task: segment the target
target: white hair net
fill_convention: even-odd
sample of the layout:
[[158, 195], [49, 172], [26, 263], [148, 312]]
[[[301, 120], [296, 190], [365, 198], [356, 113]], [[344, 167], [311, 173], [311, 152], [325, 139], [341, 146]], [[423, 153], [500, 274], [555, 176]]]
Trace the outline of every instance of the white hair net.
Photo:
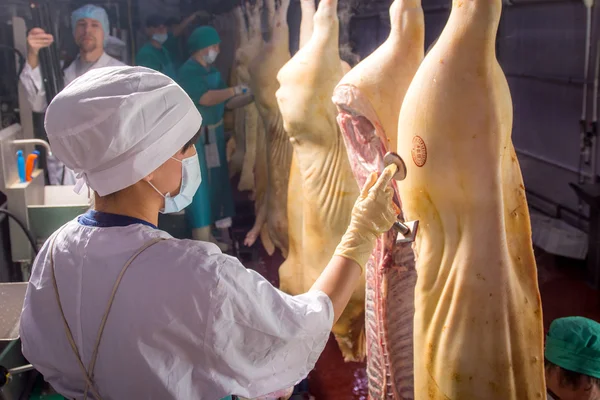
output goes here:
[[74, 170], [79, 180], [76, 191], [80, 192], [83, 182], [101, 196], [111, 194], [134, 184], [151, 173], [173, 156], [200, 130], [202, 118], [195, 105], [185, 91], [170, 78], [154, 70], [142, 67], [120, 66], [93, 69], [73, 81], [54, 98], [46, 110], [45, 127], [53, 154], [70, 169]]

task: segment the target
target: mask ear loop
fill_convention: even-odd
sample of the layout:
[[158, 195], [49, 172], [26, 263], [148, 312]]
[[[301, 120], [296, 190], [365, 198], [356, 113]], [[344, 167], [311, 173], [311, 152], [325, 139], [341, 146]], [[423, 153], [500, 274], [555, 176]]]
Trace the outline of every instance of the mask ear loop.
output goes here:
[[[170, 193], [162, 194], [150, 181], [146, 181], [154, 190], [164, 198], [165, 198], [168, 196], [170, 196]], [[177, 161], [182, 164], [183, 162], [180, 160], [174, 157], [169, 157], [172, 159]]]
[[164, 198], [166, 198], [169, 194], [170, 193], [164, 194], [162, 194], [150, 181], [146, 181], [156, 192]]

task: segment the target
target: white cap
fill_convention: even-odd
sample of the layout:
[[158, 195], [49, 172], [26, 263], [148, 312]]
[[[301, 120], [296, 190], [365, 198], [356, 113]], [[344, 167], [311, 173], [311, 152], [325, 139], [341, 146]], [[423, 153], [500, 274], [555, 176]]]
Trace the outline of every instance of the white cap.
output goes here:
[[[53, 154], [100, 196], [111, 194], [134, 184], [155, 170], [181, 149], [200, 130], [202, 119], [196, 107], [184, 90], [168, 77], [151, 69], [140, 67], [119, 66], [94, 69], [74, 80], [54, 98], [48, 107], [45, 118], [45, 127]], [[77, 184], [77, 191], [81, 190], [81, 184]]]

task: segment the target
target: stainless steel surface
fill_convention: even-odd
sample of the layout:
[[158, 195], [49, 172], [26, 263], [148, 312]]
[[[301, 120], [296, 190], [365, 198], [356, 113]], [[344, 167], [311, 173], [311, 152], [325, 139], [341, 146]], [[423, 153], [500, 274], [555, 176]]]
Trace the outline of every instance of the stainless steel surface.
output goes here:
[[410, 229], [408, 226], [401, 222], [398, 221], [394, 223], [394, 228], [400, 233], [404, 235], [410, 233]]
[[406, 166], [402, 158], [396, 153], [392, 152], [387, 152], [384, 157], [384, 164], [386, 167], [393, 164], [397, 166], [397, 170], [393, 177], [394, 180], [400, 181], [406, 179], [407, 171]]
[[55, 231], [66, 223], [87, 211], [90, 206], [90, 200], [87, 196], [87, 192], [78, 195], [74, 191], [74, 186], [45, 186], [43, 190], [43, 202], [40, 204], [28, 204], [28, 217], [29, 227], [32, 233], [36, 238], [38, 243], [43, 242]]
[[11, 341], [19, 338], [19, 328], [20, 316], [23, 305], [27, 284], [28, 283], [0, 283], [0, 341]]
[[[30, 139], [22, 140], [22, 130], [19, 125], [14, 125], [0, 132], [0, 165], [2, 169], [3, 182], [0, 188], [7, 196], [7, 209], [21, 219], [32, 233], [38, 242], [43, 242], [51, 233], [70, 220], [87, 210], [89, 203], [87, 196], [74, 195], [72, 186], [45, 186], [43, 171], [38, 169], [34, 171], [30, 182], [21, 183], [18, 176], [16, 157], [16, 150], [25, 149], [32, 152], [34, 143], [45, 146], [49, 151], [50, 147], [47, 142], [36, 139]], [[33, 256], [32, 248], [26, 236], [22, 230], [14, 221], [10, 220], [9, 225], [12, 258], [14, 262], [29, 262]]]
[[396, 241], [396, 243], [409, 243], [415, 241], [418, 230], [419, 220], [415, 221], [411, 221], [402, 223], [403, 222], [398, 222], [394, 224], [394, 228], [397, 230], [398, 234]]
[[74, 219], [78, 216], [85, 213], [89, 209], [89, 205], [80, 205], [50, 206], [32, 206], [28, 207], [28, 217], [30, 230], [36, 239], [39, 247], [44, 242], [58, 229], [66, 223]]
[[23, 130], [19, 124], [14, 124], [0, 131], [0, 167], [1, 171], [0, 176], [0, 190], [3, 190], [6, 186], [19, 181], [17, 166], [16, 155], [17, 148], [12, 143], [12, 141], [23, 138]]
[[34, 370], [34, 368], [31, 364], [27, 364], [22, 366], [9, 369], [9, 373], [12, 375], [16, 375], [21, 373], [29, 371]]
[[[0, 364], [7, 369], [18, 368], [28, 364], [28, 362], [23, 356], [21, 350], [21, 344], [19, 340], [13, 341], [0, 341], [0, 351], [3, 355], [0, 360]], [[29, 375], [28, 373], [18, 373], [16, 374], [11, 374], [11, 381], [6, 386], [2, 387], [0, 399], [7, 400], [17, 400], [22, 398], [21, 395], [26, 388]], [[12, 346], [8, 348], [11, 344]]]
[[[23, 138], [23, 130], [19, 124], [15, 124], [0, 131], [0, 189], [7, 195], [7, 209], [23, 221], [29, 227], [27, 205], [43, 204], [44, 196], [44, 176], [42, 170], [35, 170], [32, 175], [33, 179], [29, 182], [21, 183], [18, 176], [16, 153], [17, 149], [23, 149], [28, 153], [32, 151], [34, 147], [31, 143], [15, 144], [14, 141]], [[9, 223], [9, 227], [12, 258], [14, 262], [26, 262], [32, 259], [33, 252], [26, 236], [18, 224], [11, 219]]]
[[40, 145], [46, 148], [47, 154], [48, 155], [52, 155], [52, 152], [50, 146], [46, 141], [39, 139], [18, 139], [20, 140], [15, 140], [14, 139], [13, 144], [18, 146], [28, 144], [37, 145], [35, 144]]

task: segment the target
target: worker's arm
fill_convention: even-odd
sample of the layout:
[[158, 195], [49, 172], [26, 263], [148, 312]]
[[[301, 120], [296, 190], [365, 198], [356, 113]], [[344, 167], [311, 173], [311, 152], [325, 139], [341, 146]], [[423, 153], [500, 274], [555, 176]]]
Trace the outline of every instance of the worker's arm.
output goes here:
[[33, 111], [41, 113], [45, 111], [47, 107], [47, 102], [45, 89], [42, 78], [40, 68], [32, 69], [28, 62], [26, 64], [21, 73], [19, 78], [26, 92], [27, 99], [30, 104]]
[[46, 94], [41, 73], [39, 66], [39, 53], [40, 49], [50, 46], [53, 42], [53, 36], [46, 33], [42, 28], [34, 28], [28, 33], [27, 40], [27, 62], [23, 69], [19, 78], [27, 94], [27, 98], [34, 112], [44, 112], [47, 106]]
[[[218, 279], [214, 288], [210, 290], [209, 313], [206, 319], [207, 328], [202, 332], [205, 336], [203, 352], [197, 362], [211, 366], [211, 373], [227, 385], [223, 390], [245, 398], [253, 398], [293, 386], [306, 377], [313, 368], [330, 335], [333, 321], [333, 307], [327, 295], [317, 291], [294, 296], [282, 292], [255, 271], [246, 268], [235, 258], [221, 255], [219, 264], [215, 269]], [[204, 255], [201, 262], [209, 262]]]
[[[238, 85], [238, 86], [226, 88], [215, 90], [210, 90], [204, 93], [200, 98], [199, 104], [205, 106], [212, 106], [223, 103], [227, 101], [236, 97], [242, 97], [245, 95], [250, 95], [249, 88], [245, 85]], [[247, 99], [240, 99], [240, 102], [246, 105], [252, 102], [253, 98]], [[235, 102], [231, 103], [235, 106]]]
[[231, 98], [235, 96], [235, 89], [232, 87], [224, 89], [216, 90], [210, 90], [205, 93], [199, 100], [199, 104], [205, 106], [213, 106], [225, 102]]
[[392, 166], [386, 168], [379, 178], [373, 173], [366, 183], [353, 209], [351, 222], [349, 227], [335, 251], [334, 256], [310, 290], [319, 290], [328, 295], [332, 302], [334, 311], [334, 323], [336, 322], [347, 305], [374, 247], [377, 237], [389, 230], [397, 218], [397, 212], [392, 200], [393, 192], [389, 184], [394, 172]]
[[[356, 287], [363, 267], [371, 254], [377, 236], [390, 228], [397, 217], [392, 202], [392, 190], [387, 186], [392, 175], [387, 169], [376, 183], [376, 175], [365, 186], [354, 208], [351, 223], [334, 256], [310, 291], [294, 297], [278, 290], [256, 272], [243, 267], [237, 259], [227, 256], [220, 256], [216, 267], [217, 283], [210, 291], [209, 317], [204, 346], [203, 362], [211, 367], [215, 376], [219, 376], [228, 383], [227, 392], [250, 398], [293, 386], [308, 375], [325, 347], [334, 323], [348, 303], [351, 293]], [[203, 262], [211, 262], [207, 257], [203, 257]]]
[[39, 67], [40, 63], [39, 50], [51, 45], [54, 41], [54, 37], [40, 28], [32, 28], [27, 35], [27, 61], [19, 78], [27, 94], [27, 99], [31, 105], [32, 110], [36, 112], [44, 112], [48, 104], [46, 98], [46, 89], [43, 82], [41, 69]]
[[362, 272], [362, 268], [356, 261], [339, 256], [334, 255], [323, 272], [313, 285], [311, 290], [318, 290], [328, 295], [332, 302], [334, 313], [334, 324], [337, 322], [348, 303], [357, 285]]
[[39, 64], [39, 51], [43, 48], [49, 47], [54, 41], [53, 35], [47, 33], [42, 29], [37, 27], [32, 29], [27, 36], [27, 46], [28, 50], [27, 57], [27, 62], [32, 69], [36, 69]]
[[175, 26], [172, 30], [172, 32], [173, 36], [178, 37], [182, 34], [186, 27], [198, 17], [200, 13], [201, 12], [197, 11], [186, 18], [179, 24]]

